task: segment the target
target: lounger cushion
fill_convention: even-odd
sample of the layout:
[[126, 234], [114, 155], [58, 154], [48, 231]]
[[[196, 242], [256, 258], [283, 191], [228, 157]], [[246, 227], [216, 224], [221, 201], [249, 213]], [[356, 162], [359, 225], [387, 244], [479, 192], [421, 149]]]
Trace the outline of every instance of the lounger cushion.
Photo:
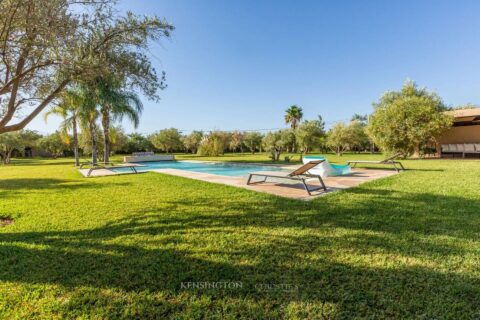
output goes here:
[[464, 152], [464, 144], [456, 144], [457, 150], [457, 152]]
[[[334, 165], [330, 164], [325, 158], [325, 161], [321, 163], [312, 169], [308, 171], [310, 174], [319, 175], [323, 178], [331, 176], [339, 176], [343, 175], [348, 174], [352, 171], [351, 170], [350, 166], [346, 165], [347, 166]], [[313, 160], [312, 157], [304, 157], [303, 160], [304, 163], [308, 163], [308, 162]]]
[[475, 152], [475, 145], [470, 143], [466, 144], [464, 144], [464, 151], [467, 152]]
[[449, 147], [449, 152], [455, 152], [457, 151], [457, 147], [456, 144], [450, 144], [448, 145]]
[[450, 149], [448, 144], [442, 144], [441, 146], [442, 152], [450, 152]]

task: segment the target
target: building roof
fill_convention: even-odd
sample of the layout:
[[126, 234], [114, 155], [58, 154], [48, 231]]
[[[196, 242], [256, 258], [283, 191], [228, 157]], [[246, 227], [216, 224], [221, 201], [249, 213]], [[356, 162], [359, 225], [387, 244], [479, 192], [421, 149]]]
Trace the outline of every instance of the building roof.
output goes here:
[[446, 113], [451, 115], [455, 118], [467, 118], [472, 117], [474, 118], [480, 116], [480, 106], [479, 108], [461, 109], [454, 110], [448, 111]]

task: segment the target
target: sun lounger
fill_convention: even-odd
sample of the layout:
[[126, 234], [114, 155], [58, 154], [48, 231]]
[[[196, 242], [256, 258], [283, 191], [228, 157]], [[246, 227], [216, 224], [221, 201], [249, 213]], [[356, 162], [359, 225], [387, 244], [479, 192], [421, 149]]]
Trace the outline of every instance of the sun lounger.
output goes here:
[[310, 174], [318, 174], [323, 178], [335, 176], [340, 176], [347, 175], [351, 173], [351, 167], [347, 165], [340, 165], [332, 164], [323, 156], [304, 156], [302, 160], [304, 164], [305, 164], [313, 160], [324, 160], [323, 162], [314, 168], [309, 171]]
[[133, 173], [138, 173], [136, 169], [139, 165], [135, 164], [120, 164], [116, 165], [110, 162], [106, 163], [98, 163], [94, 165], [90, 162], [86, 162], [81, 164], [80, 169], [81, 169], [85, 166], [92, 166], [89, 170], [87, 174], [87, 178], [91, 175], [94, 170], [105, 169], [126, 168], [127, 168], [131, 169]]
[[399, 153], [396, 154], [383, 160], [378, 161], [368, 160], [362, 160], [364, 161], [358, 160], [348, 161], [347, 164], [349, 165], [354, 164], [351, 166], [355, 168], [356, 164], [371, 164], [390, 165], [394, 167], [394, 168], [397, 172], [400, 170], [405, 170], [405, 169], [401, 162], [393, 160], [396, 158], [402, 155]]
[[[320, 175], [312, 174], [307, 172], [325, 160], [317, 160], [315, 161], [311, 161], [297, 169], [291, 172], [286, 172], [264, 171], [250, 173], [247, 181], [247, 185], [262, 183], [266, 182], [268, 178], [280, 179], [284, 179], [289, 180], [298, 181], [302, 182], [303, 186], [309, 195], [314, 191], [322, 189], [325, 191], [327, 190], [322, 178]], [[307, 179], [318, 179], [321, 186], [316, 188], [312, 188], [307, 185]], [[256, 182], [252, 182], [252, 178], [255, 176], [262, 177], [265, 179]]]

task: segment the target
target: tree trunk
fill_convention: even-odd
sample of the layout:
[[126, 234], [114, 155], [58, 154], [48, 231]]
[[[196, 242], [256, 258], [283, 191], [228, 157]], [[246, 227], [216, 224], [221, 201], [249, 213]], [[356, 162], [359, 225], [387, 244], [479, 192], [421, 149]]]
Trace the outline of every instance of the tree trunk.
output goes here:
[[4, 164], [9, 164], [11, 159], [11, 155], [13, 151], [13, 149], [9, 150], [6, 153], [4, 160]]
[[73, 138], [75, 162], [75, 166], [80, 166], [79, 154], [78, 139], [77, 124], [77, 120], [75, 116], [74, 116], [72, 125], [73, 127]]
[[91, 137], [92, 147], [92, 163], [93, 165], [97, 165], [98, 156], [97, 153], [97, 140], [95, 126], [95, 122], [90, 120], [89, 127]]
[[275, 161], [279, 161], [279, 160], [281, 153], [282, 150], [280, 149], [274, 148], [274, 159]]
[[104, 139], [104, 162], [107, 163], [109, 162], [110, 148], [110, 140], [109, 133], [110, 121], [108, 108], [107, 108], [103, 111], [102, 116], [102, 123]]

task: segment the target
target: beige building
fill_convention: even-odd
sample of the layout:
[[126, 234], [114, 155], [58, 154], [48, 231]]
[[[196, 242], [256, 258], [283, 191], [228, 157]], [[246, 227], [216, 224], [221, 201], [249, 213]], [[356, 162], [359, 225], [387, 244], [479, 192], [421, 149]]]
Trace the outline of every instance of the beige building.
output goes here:
[[439, 139], [439, 143], [438, 148], [442, 156], [449, 156], [476, 157], [480, 156], [480, 108], [474, 108], [470, 109], [455, 110], [447, 112], [454, 116], [454, 122], [452, 127], [443, 134]]

